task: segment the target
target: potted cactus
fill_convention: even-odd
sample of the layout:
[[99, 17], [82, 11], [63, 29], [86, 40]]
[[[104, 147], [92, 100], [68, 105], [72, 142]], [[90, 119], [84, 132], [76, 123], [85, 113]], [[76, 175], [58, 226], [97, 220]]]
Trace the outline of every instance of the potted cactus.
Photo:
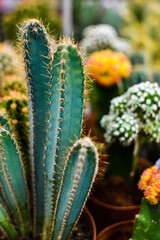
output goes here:
[[103, 134], [104, 132], [99, 123], [100, 120], [104, 114], [108, 113], [111, 100], [115, 97], [122, 94], [124, 92], [123, 85], [123, 79], [129, 76], [131, 72], [131, 64], [127, 57], [124, 53], [118, 52], [114, 52], [106, 48], [105, 50], [93, 53], [88, 57], [87, 62], [87, 69], [89, 76], [93, 81], [91, 81], [91, 90], [89, 93], [91, 110], [92, 114], [88, 118], [92, 120], [93, 116], [95, 116], [95, 123], [93, 127], [88, 124], [88, 129], [92, 129], [92, 134], [98, 137], [103, 140]]
[[134, 240], [149, 239], [153, 240], [155, 239], [159, 239], [160, 235], [160, 220], [159, 222], [160, 216], [160, 203], [159, 205], [160, 197], [160, 176], [159, 163], [157, 162], [155, 166], [152, 166], [152, 167], [145, 170], [141, 176], [139, 183], [139, 188], [144, 191], [144, 198], [142, 199], [141, 210], [139, 215], [136, 215], [136, 217], [134, 225], [133, 234], [131, 239]]
[[[106, 132], [105, 134], [105, 138], [107, 142], [112, 143], [118, 140], [122, 145], [127, 146], [134, 142], [134, 148], [132, 162], [132, 168], [128, 176], [131, 182], [134, 176], [138, 158], [139, 149], [141, 145], [145, 142], [155, 140], [156, 142], [160, 142], [160, 132], [159, 127], [160, 113], [159, 115], [160, 106], [159, 102], [160, 98], [160, 89], [157, 83], [144, 82], [133, 86], [134, 87], [129, 88], [127, 92], [121, 96], [113, 99], [111, 102], [109, 114], [104, 116], [101, 121], [101, 125], [105, 128]], [[112, 163], [110, 165], [112, 168]]]
[[[160, 207], [159, 203], [160, 199], [160, 176], [159, 163], [157, 160], [157, 163], [153, 166], [145, 170], [142, 174], [140, 178], [140, 180], [138, 184], [139, 189], [144, 191], [144, 197], [142, 200], [141, 208], [140, 213], [136, 215], [135, 222], [133, 221], [127, 221], [114, 224], [106, 228], [99, 234], [97, 239], [100, 240], [118, 239], [122, 239], [122, 240], [126, 239], [125, 236], [127, 235], [130, 240], [142, 240], [146, 239], [151, 240], [155, 240], [159, 239], [160, 235], [160, 224], [159, 219], [160, 213]], [[115, 238], [115, 236], [118, 236], [122, 238]]]
[[[160, 116], [160, 89], [157, 83], [144, 82], [133, 86], [134, 87], [129, 88], [127, 92], [119, 97], [115, 98], [111, 101], [110, 110], [108, 115], [103, 116], [101, 123], [105, 130], [106, 131], [105, 136], [106, 141], [110, 144], [108, 151], [109, 157], [109, 162], [108, 169], [106, 173], [106, 179], [101, 183], [104, 185], [97, 185], [97, 189], [100, 188], [100, 190], [95, 192], [96, 196], [94, 200], [99, 206], [102, 212], [109, 211], [111, 215], [110, 221], [105, 220], [100, 227], [102, 229], [105, 224], [110, 224], [122, 220], [133, 219], [135, 214], [140, 210], [141, 194], [135, 186], [139, 178], [138, 174], [135, 175], [138, 159], [140, 147], [143, 143], [154, 140], [159, 143], [160, 139], [160, 132], [159, 128]], [[111, 183], [118, 193], [118, 197], [113, 189], [109, 190], [109, 197], [107, 193]], [[152, 165], [148, 162], [139, 172], [139, 174], [147, 167]], [[106, 195], [104, 192], [101, 197], [102, 201], [100, 200], [99, 193], [102, 192], [102, 188], [106, 190]], [[110, 195], [112, 191], [114, 195]], [[112, 202], [115, 201], [115, 206]], [[112, 200], [114, 196], [115, 200]]]
[[85, 79], [82, 65], [82, 57], [75, 44], [70, 39], [63, 39], [55, 46], [53, 51], [51, 47], [49, 37], [43, 25], [38, 21], [34, 19], [26, 22], [22, 29], [22, 39], [24, 59], [28, 89], [29, 101], [30, 143], [32, 187], [28, 189], [28, 180], [25, 174], [25, 163], [23, 163], [21, 154], [6, 118], [1, 115], [0, 122], [0, 162], [2, 174], [0, 174], [0, 225], [8, 239], [40, 239], [38, 240], [69, 239], [74, 226], [78, 219], [96, 175], [98, 166], [98, 155], [96, 147], [90, 139], [86, 137], [81, 139], [83, 114], [84, 100], [84, 91]]

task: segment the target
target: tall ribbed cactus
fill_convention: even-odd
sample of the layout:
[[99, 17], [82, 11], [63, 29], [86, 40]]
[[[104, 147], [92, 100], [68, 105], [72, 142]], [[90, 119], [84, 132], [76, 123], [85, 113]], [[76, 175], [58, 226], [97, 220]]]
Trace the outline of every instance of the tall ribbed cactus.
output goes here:
[[[97, 171], [98, 159], [97, 149], [89, 138], [81, 138], [84, 101], [84, 91], [85, 79], [83, 71], [82, 57], [77, 47], [71, 40], [67, 39], [62, 40], [51, 50], [49, 38], [44, 27], [36, 20], [29, 20], [22, 29], [23, 48], [29, 99], [30, 137], [30, 146], [32, 173], [33, 228], [32, 230], [33, 234], [32, 239], [47, 240], [55, 240], [68, 239], [74, 226], [77, 221], [85, 202]], [[6, 208], [10, 213], [10, 208], [13, 208], [12, 215], [15, 215], [15, 224], [18, 225], [21, 231], [21, 236], [25, 232], [25, 236], [29, 236], [27, 225], [24, 232], [22, 227], [23, 221], [19, 222], [19, 213], [26, 214], [22, 205], [20, 209], [14, 208], [14, 196], [9, 198], [6, 204], [5, 190], [10, 194], [7, 190], [9, 187], [7, 180], [2, 175], [3, 184], [7, 187], [1, 191], [0, 196], [6, 205]], [[3, 117], [0, 117], [1, 125], [8, 129], [1, 131], [9, 133], [10, 129], [8, 124]], [[13, 239], [19, 235], [14, 229], [10, 228], [10, 238]], [[0, 205], [0, 210], [8, 221], [7, 228], [11, 224]], [[24, 219], [24, 223], [29, 223], [29, 216], [22, 215]], [[8, 234], [8, 229], [3, 230]], [[22, 198], [20, 203], [25, 202]], [[17, 189], [17, 197], [19, 194]], [[5, 137], [7, 142], [7, 135]], [[1, 165], [3, 164], [2, 158]]]

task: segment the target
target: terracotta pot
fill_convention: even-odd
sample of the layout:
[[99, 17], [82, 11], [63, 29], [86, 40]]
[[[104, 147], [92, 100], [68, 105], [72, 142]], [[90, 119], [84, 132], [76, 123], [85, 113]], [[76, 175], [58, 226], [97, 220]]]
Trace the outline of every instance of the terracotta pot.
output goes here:
[[90, 229], [92, 233], [93, 238], [91, 239], [96, 240], [97, 233], [96, 229], [96, 225], [93, 217], [89, 210], [85, 207], [83, 214], [82, 215], [82, 219], [83, 217], [86, 222], [86, 224], [89, 224], [90, 228]]
[[128, 239], [127, 240], [131, 238], [133, 229], [134, 221], [132, 220], [128, 221], [125, 221], [114, 224], [106, 228], [98, 234], [97, 240], [123, 240], [124, 238], [124, 240]]
[[96, 223], [97, 231], [98, 233], [103, 229], [108, 226], [113, 224], [117, 222], [128, 220], [132, 220], [136, 217], [134, 216], [139, 213], [140, 209], [140, 205], [130, 206], [118, 206], [110, 205], [92, 196], [89, 200], [87, 205], [89, 209], [93, 215], [94, 218]]

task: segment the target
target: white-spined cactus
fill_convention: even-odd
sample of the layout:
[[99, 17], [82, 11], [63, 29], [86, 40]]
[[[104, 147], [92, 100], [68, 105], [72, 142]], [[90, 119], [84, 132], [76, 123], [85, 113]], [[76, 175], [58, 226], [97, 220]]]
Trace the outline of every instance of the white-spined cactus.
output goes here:
[[107, 142], [111, 143], [117, 140], [124, 145], [130, 145], [133, 141], [135, 146], [133, 160], [133, 164], [132, 169], [130, 174], [133, 178], [135, 171], [136, 165], [139, 148], [143, 142], [155, 140], [155, 141], [160, 142], [160, 89], [157, 83], [144, 82], [133, 86], [129, 88], [128, 91], [119, 97], [115, 98], [111, 101], [110, 110], [109, 114], [104, 116], [101, 121], [101, 125], [106, 129], [105, 137]]

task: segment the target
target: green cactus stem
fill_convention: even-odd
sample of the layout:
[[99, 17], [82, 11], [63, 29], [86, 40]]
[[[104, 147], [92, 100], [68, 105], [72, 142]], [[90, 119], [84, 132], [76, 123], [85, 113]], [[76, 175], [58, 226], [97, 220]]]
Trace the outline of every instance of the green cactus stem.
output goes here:
[[132, 240], [158, 240], [160, 235], [160, 203], [157, 204], [159, 205], [152, 205], [152, 204], [148, 202], [148, 200], [144, 198], [142, 201], [141, 209], [140, 214], [136, 216], [134, 227], [133, 235], [131, 239]]
[[55, 207], [53, 217], [51, 223], [51, 228], [48, 239], [55, 240], [63, 240], [68, 239], [77, 220], [80, 214], [85, 202], [91, 187], [96, 175], [98, 167], [98, 154], [96, 148], [93, 143], [88, 137], [81, 139], [76, 141], [70, 150], [66, 159], [65, 165], [59, 191], [58, 196], [55, 203]]
[[30, 224], [29, 205], [28, 192], [26, 180], [23, 165], [17, 145], [15, 140], [12, 135], [8, 131], [1, 127], [0, 128], [0, 170], [1, 168], [0, 181], [1, 182], [0, 186], [2, 194], [3, 195], [5, 204], [7, 205], [14, 217], [15, 223], [17, 224], [18, 228], [19, 231], [22, 236], [29, 233], [30, 231]]
[[[78, 48], [71, 40], [67, 39], [60, 40], [54, 51], [54, 59], [52, 59], [49, 39], [45, 29], [38, 21], [33, 19], [28, 21], [22, 30], [23, 48], [29, 99], [30, 137], [30, 143], [32, 182], [31, 194], [32, 212], [33, 225], [30, 219], [30, 214], [29, 197], [27, 184], [31, 190], [25, 175], [24, 166], [16, 141], [11, 133], [11, 128], [3, 114], [0, 118], [0, 167], [1, 171], [0, 178], [0, 225], [4, 230], [10, 239], [63, 240], [69, 239], [73, 228], [77, 221], [81, 212], [97, 172], [98, 166], [98, 156], [96, 148], [93, 143], [89, 138], [80, 139], [82, 133], [84, 98], [84, 88], [86, 83], [83, 70], [83, 63], [82, 56]], [[12, 109], [15, 109], [17, 103], [13, 102]], [[13, 222], [13, 227], [10, 223], [11, 218]]]
[[[54, 58], [52, 69], [53, 73], [52, 84], [51, 92], [53, 92], [50, 99], [51, 103], [50, 112], [46, 149], [46, 153], [44, 159], [46, 179], [46, 187], [45, 185], [46, 196], [45, 203], [47, 203], [45, 207], [45, 216], [47, 224], [51, 221], [53, 213], [53, 209], [55, 208], [55, 201], [58, 197], [60, 185], [64, 167], [65, 159], [68, 149], [76, 139], [80, 137], [82, 128], [83, 106], [84, 106], [83, 102], [84, 80], [81, 56], [76, 47], [71, 41], [66, 39], [61, 42], [55, 51]], [[54, 188], [51, 186], [54, 185]]]
[[26, 25], [22, 30], [23, 40], [23, 44], [24, 58], [28, 88], [29, 98], [29, 103], [30, 131], [30, 139], [32, 167], [32, 179], [33, 201], [34, 221], [33, 219], [34, 227], [34, 231], [35, 235], [42, 231], [44, 208], [44, 187], [43, 189], [44, 180], [43, 157], [46, 143], [47, 129], [50, 103], [49, 99], [50, 93], [50, 79], [51, 75], [50, 68], [50, 50], [48, 40], [48, 36], [44, 27], [36, 20], [29, 20]]
[[15, 239], [16, 240], [17, 238], [17, 233], [14, 227], [11, 222], [11, 219], [9, 217], [7, 211], [6, 213], [6, 209], [2, 205], [0, 202], [0, 223], [2, 232], [4, 232], [8, 239], [13, 239], [11, 240]]

